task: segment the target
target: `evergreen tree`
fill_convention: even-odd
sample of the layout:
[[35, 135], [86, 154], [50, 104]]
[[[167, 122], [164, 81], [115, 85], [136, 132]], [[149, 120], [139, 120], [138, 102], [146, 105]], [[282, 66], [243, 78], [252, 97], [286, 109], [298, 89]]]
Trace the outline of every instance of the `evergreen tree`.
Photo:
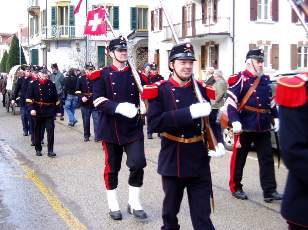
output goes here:
[[1, 60], [0, 67], [0, 72], [8, 72], [6, 68], [7, 58], [8, 60], [8, 55], [7, 51], [5, 51]]
[[[15, 34], [12, 39], [9, 52], [8, 57], [6, 64], [6, 68], [8, 72], [13, 66], [18, 65], [19, 65], [19, 41]], [[26, 64], [25, 58], [22, 47], [21, 49], [21, 64]]]

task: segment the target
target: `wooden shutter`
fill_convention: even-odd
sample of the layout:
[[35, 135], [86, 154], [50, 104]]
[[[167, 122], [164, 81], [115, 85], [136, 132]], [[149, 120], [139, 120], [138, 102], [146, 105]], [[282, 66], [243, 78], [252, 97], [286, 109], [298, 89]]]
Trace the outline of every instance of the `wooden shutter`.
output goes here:
[[272, 20], [276, 22], [278, 22], [279, 18], [279, 1], [277, 0], [272, 0]]
[[56, 28], [55, 28], [57, 24], [57, 8], [54, 6], [52, 6], [51, 9], [51, 34], [54, 35], [56, 34]]
[[98, 67], [101, 68], [99, 67], [104, 67], [105, 65], [105, 61], [106, 63], [105, 58], [105, 47], [103, 46], [98, 46], [98, 53], [97, 51], [98, 57]]
[[206, 24], [207, 18], [207, 0], [203, 0], [201, 1], [202, 13], [202, 23], [205, 24]]
[[70, 5], [72, 6], [69, 6], [69, 27], [70, 25], [69, 33], [70, 31], [69, 35], [71, 36], [75, 36], [75, 19], [74, 10], [74, 6]]
[[182, 37], [185, 37], [187, 33], [187, 17], [186, 10], [186, 6], [183, 6], [182, 9]]
[[151, 31], [154, 31], [154, 12], [152, 9], [151, 14]]
[[195, 19], [195, 12], [196, 10], [195, 3], [192, 3], [192, 18], [190, 19], [192, 22], [192, 36], [195, 36], [196, 34]]
[[159, 10], [159, 30], [162, 30], [163, 20], [163, 12], [161, 7]]
[[273, 69], [274, 69], [278, 70], [279, 68], [279, 44], [272, 44], [271, 60], [272, 68]]
[[213, 0], [213, 19], [214, 23], [218, 23], [217, 22], [218, 8], [217, 3], [218, 5], [217, 0]]
[[213, 65], [213, 66], [215, 69], [219, 69], [219, 44], [215, 44], [215, 59]]
[[39, 64], [38, 61], [38, 49], [31, 49], [31, 64], [34, 65], [38, 65]]
[[131, 7], [131, 30], [136, 30], [137, 28], [137, 8], [135, 7]]
[[209, 46], [203, 45], [201, 47], [201, 69], [204, 70], [206, 69], [207, 65], [208, 56], [207, 47]]
[[257, 19], [257, 0], [250, 0], [250, 20], [252, 21], [256, 21]]
[[256, 44], [249, 44], [249, 50], [256, 49], [257, 45], [256, 47]]
[[119, 6], [113, 6], [113, 28], [115, 29], [119, 29]]
[[292, 20], [291, 18], [292, 22], [293, 23], [297, 23], [298, 21], [299, 20], [297, 15], [293, 9], [292, 10]]
[[290, 56], [291, 60], [290, 59], [291, 66], [291, 70], [297, 69], [298, 61], [298, 48], [296, 44], [291, 44], [291, 58]]

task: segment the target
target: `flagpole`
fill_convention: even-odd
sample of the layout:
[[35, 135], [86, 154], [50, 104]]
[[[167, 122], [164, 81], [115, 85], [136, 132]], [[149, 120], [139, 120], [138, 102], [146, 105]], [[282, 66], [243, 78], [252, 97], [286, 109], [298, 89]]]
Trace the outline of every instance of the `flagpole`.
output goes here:
[[[88, 35], [86, 35], [86, 64], [88, 61]], [[86, 17], [87, 19], [88, 11], [88, 0], [86, 0]]]

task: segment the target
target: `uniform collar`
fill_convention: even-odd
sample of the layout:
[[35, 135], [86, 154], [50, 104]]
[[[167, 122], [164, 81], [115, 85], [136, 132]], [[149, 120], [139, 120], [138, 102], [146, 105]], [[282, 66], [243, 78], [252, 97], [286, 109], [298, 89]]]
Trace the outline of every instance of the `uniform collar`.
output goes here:
[[253, 75], [250, 71], [246, 69], [244, 72], [246, 73], [246, 75], [252, 78], [257, 77]]
[[127, 65], [121, 70], [114, 65], [112, 63], [111, 67], [113, 71], [120, 71], [125, 72], [129, 70], [131, 68]]
[[42, 85], [46, 84], [48, 80], [49, 79], [42, 80], [44, 79], [38, 78], [39, 83]]
[[173, 76], [172, 75], [169, 79], [170, 83], [175, 87], [189, 87], [191, 84], [191, 80], [188, 81], [182, 86], [175, 80]]

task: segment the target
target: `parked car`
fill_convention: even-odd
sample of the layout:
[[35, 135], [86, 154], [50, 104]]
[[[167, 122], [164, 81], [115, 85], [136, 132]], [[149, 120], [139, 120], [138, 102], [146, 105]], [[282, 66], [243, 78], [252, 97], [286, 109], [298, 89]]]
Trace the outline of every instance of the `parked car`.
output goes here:
[[[307, 72], [303, 71], [288, 71], [290, 72], [279, 73], [273, 74], [275, 75], [270, 75], [270, 79], [271, 83], [270, 84], [273, 91], [273, 96], [275, 96], [276, 88], [276, 83], [279, 78], [287, 76], [293, 76], [297, 74], [304, 74], [308, 75], [308, 70]], [[228, 128], [222, 130], [225, 147], [227, 150], [232, 151], [234, 140], [232, 128]], [[276, 139], [274, 131], [271, 131], [271, 134], [272, 146], [274, 150], [277, 150], [277, 146]]]

